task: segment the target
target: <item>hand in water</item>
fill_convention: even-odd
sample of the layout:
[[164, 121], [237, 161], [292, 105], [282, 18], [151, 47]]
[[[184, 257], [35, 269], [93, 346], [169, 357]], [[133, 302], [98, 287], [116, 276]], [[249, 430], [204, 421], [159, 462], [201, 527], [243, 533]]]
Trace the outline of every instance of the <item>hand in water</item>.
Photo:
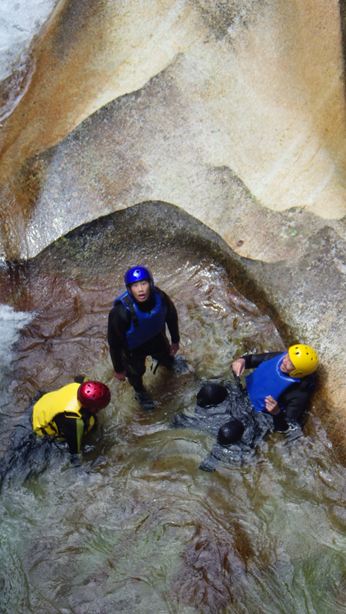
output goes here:
[[242, 375], [245, 369], [245, 359], [243, 358], [239, 358], [232, 362], [231, 367], [235, 375], [239, 377]]
[[212, 459], [210, 456], [203, 460], [199, 466], [199, 470], [200, 469], [207, 472], [212, 472], [216, 470], [216, 466], [217, 462], [216, 459]]

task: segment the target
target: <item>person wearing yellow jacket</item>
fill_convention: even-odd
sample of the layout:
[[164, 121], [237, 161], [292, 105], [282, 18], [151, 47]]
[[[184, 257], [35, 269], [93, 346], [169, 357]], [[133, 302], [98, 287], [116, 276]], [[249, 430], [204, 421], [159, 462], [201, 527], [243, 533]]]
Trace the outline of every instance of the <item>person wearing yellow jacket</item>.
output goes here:
[[73, 382], [51, 392], [45, 394], [33, 405], [32, 420], [33, 430], [38, 437], [46, 437], [66, 441], [72, 456], [80, 454], [83, 436], [94, 428], [96, 424], [96, 413], [109, 404], [111, 396], [108, 387], [100, 381], [86, 381], [82, 383]]
[[53, 442], [66, 442], [71, 456], [71, 462], [75, 465], [79, 464], [79, 460], [83, 437], [96, 426], [97, 413], [109, 404], [111, 396], [108, 386], [98, 381], [85, 381], [84, 376], [77, 376], [75, 381], [51, 392], [38, 394], [34, 399], [11, 435], [8, 449], [0, 460], [0, 489], [4, 484], [23, 483], [31, 476], [36, 476], [44, 471], [53, 458], [64, 453], [64, 449], [61, 445], [53, 446]]

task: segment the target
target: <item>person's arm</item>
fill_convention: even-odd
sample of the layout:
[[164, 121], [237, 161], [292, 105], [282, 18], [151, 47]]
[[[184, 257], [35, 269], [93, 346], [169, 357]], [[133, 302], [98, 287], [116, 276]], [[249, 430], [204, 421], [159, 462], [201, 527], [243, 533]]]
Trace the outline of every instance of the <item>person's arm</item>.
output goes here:
[[166, 321], [168, 329], [170, 334], [171, 340], [172, 345], [177, 345], [179, 348], [180, 337], [179, 333], [179, 329], [178, 316], [176, 308], [173, 302], [167, 294], [161, 290], [160, 290], [167, 307]]
[[232, 362], [231, 367], [235, 375], [239, 377], [243, 374], [244, 370], [256, 368], [258, 366], [263, 362], [272, 358], [280, 354], [282, 352], [267, 352], [269, 353], [257, 354], [248, 354], [236, 359]]
[[108, 326], [107, 337], [112, 364], [116, 373], [122, 373], [125, 369], [122, 358], [122, 352], [126, 346], [125, 341], [125, 334], [127, 329], [130, 324], [130, 316], [122, 304], [116, 304], [110, 312], [108, 319]]
[[243, 357], [245, 361], [245, 369], [252, 369], [258, 367], [261, 363], [271, 359], [284, 352], [265, 352], [267, 353], [256, 354], [252, 354], [244, 355]]
[[301, 423], [308, 409], [311, 398], [312, 395], [316, 386], [316, 377], [314, 374], [304, 378], [298, 383], [293, 385], [280, 395], [278, 402], [285, 420], [290, 424]]

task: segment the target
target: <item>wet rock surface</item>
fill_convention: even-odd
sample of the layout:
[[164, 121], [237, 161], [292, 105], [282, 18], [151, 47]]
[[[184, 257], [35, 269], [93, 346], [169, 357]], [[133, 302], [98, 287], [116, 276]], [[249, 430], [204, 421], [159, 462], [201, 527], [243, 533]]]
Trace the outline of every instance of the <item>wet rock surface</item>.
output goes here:
[[[54, 606], [67, 611], [192, 612], [257, 611], [259, 599], [264, 608], [277, 610], [303, 611], [308, 599], [314, 609], [337, 610], [342, 597], [338, 587], [344, 568], [343, 545], [340, 541], [345, 473], [315, 406], [311, 410], [304, 436], [288, 448], [282, 434], [271, 435], [256, 452], [256, 462], [238, 466], [215, 450], [214, 437], [197, 429], [171, 429], [171, 420], [177, 413], [193, 411], [202, 380], [229, 378], [231, 357], [247, 352], [286, 347], [266, 308], [261, 311], [234, 287], [250, 278], [220, 236], [187, 214], [167, 203], [156, 202], [125, 209], [73, 230], [27, 262], [0, 268], [0, 293], [13, 308], [23, 310], [20, 329], [5, 379], [1, 401], [0, 454], [8, 449], [10, 432], [21, 422], [22, 413], [38, 389], [51, 391], [79, 372], [107, 382], [112, 391], [112, 402], [100, 416], [100, 427], [84, 448], [81, 466], [72, 466], [58, 450], [42, 474], [35, 475], [40, 466], [35, 462], [35, 474], [21, 485], [30, 465], [11, 466], [20, 479], [4, 483], [0, 502], [4, 546], [1, 551], [2, 602], [9, 611], [46, 611], [54, 593]], [[154, 412], [140, 409], [128, 384], [115, 381], [106, 343], [107, 315], [114, 297], [123, 287], [123, 273], [135, 257], [152, 268], [157, 284], [169, 293], [177, 305], [181, 324], [182, 350], [195, 372], [171, 373], [160, 367], [154, 376], [148, 367], [144, 383], [156, 401]], [[198, 468], [211, 452], [218, 462], [217, 470], [210, 474]], [[42, 446], [42, 467], [47, 465]]]
[[135, 209], [152, 232], [166, 233], [170, 215], [177, 219], [182, 211], [181, 228], [187, 222], [186, 213], [196, 220], [195, 230], [235, 261], [239, 287], [246, 287], [252, 298], [261, 302], [287, 331], [286, 340], [299, 339], [315, 344], [321, 355], [327, 405], [335, 404], [337, 415], [344, 415], [346, 396], [344, 384], [345, 226], [345, 113], [342, 47], [343, 11], [337, 2], [307, 1], [296, 7], [280, 0], [207, 3], [203, 1], [170, 2], [158, 0], [138, 9], [138, 2], [114, 3], [103, 0], [79, 3], [65, 0], [54, 4], [55, 10], [31, 49], [32, 70], [25, 82], [25, 95], [19, 94], [2, 129], [0, 184], [1, 209], [0, 220], [1, 256], [11, 261], [33, 257], [52, 241], [83, 223], [149, 201], [156, 223], [149, 224], [144, 210]]

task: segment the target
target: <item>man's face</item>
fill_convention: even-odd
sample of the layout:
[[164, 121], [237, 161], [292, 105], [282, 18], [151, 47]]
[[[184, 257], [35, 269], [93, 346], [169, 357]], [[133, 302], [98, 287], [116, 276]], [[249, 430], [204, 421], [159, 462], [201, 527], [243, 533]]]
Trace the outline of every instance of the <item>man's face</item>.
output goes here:
[[150, 292], [150, 285], [148, 281], [146, 280], [142, 280], [131, 284], [130, 289], [132, 294], [136, 301], [140, 302], [144, 302], [145, 301], [149, 298]]
[[295, 368], [289, 357], [288, 353], [286, 354], [285, 354], [282, 360], [280, 368], [282, 372], [288, 374], [295, 369]]

